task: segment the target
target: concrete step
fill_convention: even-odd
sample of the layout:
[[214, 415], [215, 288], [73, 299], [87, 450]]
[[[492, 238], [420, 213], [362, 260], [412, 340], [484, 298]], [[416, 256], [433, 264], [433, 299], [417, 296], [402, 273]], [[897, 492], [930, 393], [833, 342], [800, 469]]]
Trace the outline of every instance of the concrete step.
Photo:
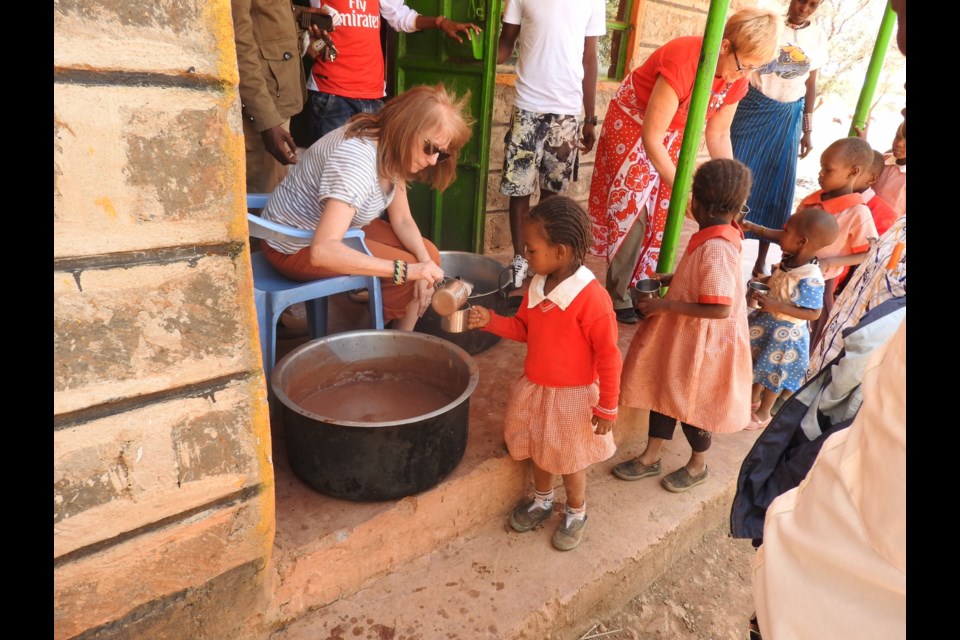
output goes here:
[[[406, 547], [410, 560], [389, 562], [386, 572], [370, 580], [360, 589], [303, 616], [274, 633], [270, 640], [317, 640], [326, 638], [463, 639], [575, 639], [586, 621], [614, 612], [668, 570], [675, 558], [693, 548], [705, 534], [727, 521], [740, 463], [757, 436], [753, 431], [716, 438], [708, 456], [711, 480], [681, 495], [663, 490], [657, 477], [625, 483], [608, 472], [615, 463], [637, 454], [644, 448], [641, 440], [620, 449], [614, 458], [590, 469], [587, 489], [589, 518], [585, 540], [572, 552], [557, 552], [549, 541], [560, 517], [559, 513], [531, 532], [520, 534], [509, 528], [506, 518], [516, 500], [478, 509], [496, 514], [454, 536], [425, 555], [411, 551], [435, 534], [429, 530], [389, 531], [378, 542], [397, 551]], [[461, 488], [456, 507], [471, 511], [473, 502], [491, 503], [488, 493], [524, 493], [528, 486], [504, 492], [489, 484]], [[678, 438], [667, 445], [662, 459], [665, 474], [685, 463], [690, 451], [678, 428]], [[339, 574], [354, 570], [340, 563], [329, 569]]]

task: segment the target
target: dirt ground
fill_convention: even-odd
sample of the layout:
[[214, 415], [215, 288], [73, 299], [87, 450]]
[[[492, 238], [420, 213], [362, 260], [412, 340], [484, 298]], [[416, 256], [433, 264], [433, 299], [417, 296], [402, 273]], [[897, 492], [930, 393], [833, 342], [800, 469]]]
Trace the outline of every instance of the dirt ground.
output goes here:
[[700, 544], [676, 562], [672, 570], [645, 591], [637, 595], [616, 614], [571, 636], [571, 640], [743, 640], [747, 638], [747, 623], [754, 609], [751, 585], [751, 567], [754, 551], [750, 540], [730, 539], [727, 526], [722, 526], [706, 535]]

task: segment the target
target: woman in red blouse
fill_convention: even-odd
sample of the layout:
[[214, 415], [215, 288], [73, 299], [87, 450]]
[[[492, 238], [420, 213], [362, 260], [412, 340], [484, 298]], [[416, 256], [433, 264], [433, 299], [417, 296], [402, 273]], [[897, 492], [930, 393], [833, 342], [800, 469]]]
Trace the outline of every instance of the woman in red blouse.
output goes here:
[[[608, 258], [607, 286], [619, 321], [632, 324], [638, 321], [629, 290], [637, 280], [654, 276], [702, 44], [702, 36], [679, 37], [660, 47], [622, 83], [607, 112], [600, 135], [590, 192], [589, 212], [593, 222], [592, 254]], [[769, 10], [745, 9], [731, 16], [725, 27], [706, 117], [705, 143], [711, 158], [733, 158], [730, 130], [737, 102], [745, 95], [748, 85], [746, 74], [772, 60], [778, 48], [782, 19]]]

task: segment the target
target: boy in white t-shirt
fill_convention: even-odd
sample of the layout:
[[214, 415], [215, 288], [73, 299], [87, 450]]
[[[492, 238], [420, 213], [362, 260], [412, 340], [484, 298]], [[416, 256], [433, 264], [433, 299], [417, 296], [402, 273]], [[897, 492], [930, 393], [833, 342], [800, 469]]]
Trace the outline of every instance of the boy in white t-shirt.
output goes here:
[[[595, 97], [597, 80], [597, 38], [605, 34], [605, 4], [603, 0], [507, 0], [498, 47], [498, 63], [507, 62], [519, 37], [516, 96], [510, 128], [505, 139], [505, 154], [500, 192], [509, 196], [510, 226], [515, 255], [512, 263], [515, 287], [519, 287], [528, 273], [521, 230], [523, 220], [529, 209], [529, 200], [539, 181], [540, 200], [565, 191], [571, 179], [579, 151], [590, 152], [596, 139]], [[581, 104], [583, 108], [585, 124], [580, 138]]]

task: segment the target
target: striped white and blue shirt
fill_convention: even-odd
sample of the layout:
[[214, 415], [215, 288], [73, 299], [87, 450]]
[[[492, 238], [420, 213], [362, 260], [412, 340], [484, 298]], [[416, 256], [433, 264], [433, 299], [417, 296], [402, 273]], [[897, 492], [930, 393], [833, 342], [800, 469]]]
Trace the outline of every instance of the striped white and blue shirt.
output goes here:
[[[350, 224], [350, 228], [361, 228], [377, 218], [391, 202], [396, 190], [392, 188], [388, 194], [381, 189], [377, 171], [377, 147], [373, 141], [359, 137], [345, 139], [342, 126], [324, 136], [308, 149], [272, 193], [262, 213], [263, 218], [298, 228], [312, 230], [316, 228], [322, 216], [328, 197], [345, 202], [357, 211]], [[283, 253], [292, 254], [310, 245], [307, 241], [282, 243], [267, 241], [271, 247]]]

